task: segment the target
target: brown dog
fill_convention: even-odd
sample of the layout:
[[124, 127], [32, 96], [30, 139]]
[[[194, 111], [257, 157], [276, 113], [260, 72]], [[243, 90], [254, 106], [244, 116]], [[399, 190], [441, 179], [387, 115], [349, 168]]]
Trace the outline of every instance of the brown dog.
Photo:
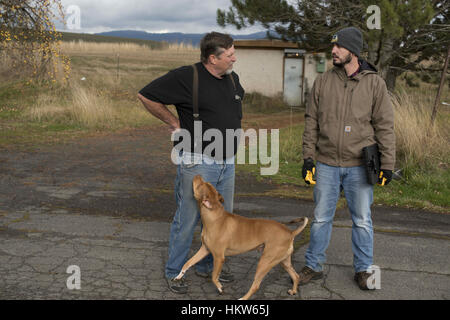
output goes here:
[[282, 266], [289, 274], [293, 282], [293, 287], [288, 292], [291, 296], [296, 294], [299, 281], [299, 277], [292, 266], [291, 259], [294, 238], [304, 229], [308, 222], [307, 217], [292, 221], [297, 222], [303, 220], [303, 225], [293, 231], [276, 221], [260, 219], [251, 219], [226, 212], [222, 206], [223, 198], [211, 184], [204, 181], [199, 174], [193, 180], [194, 197], [199, 204], [203, 226], [202, 235], [202, 245], [198, 252], [183, 266], [181, 272], [175, 279], [181, 279], [189, 268], [211, 253], [214, 259], [214, 265], [212, 275], [212, 280], [221, 294], [223, 292], [219, 277], [226, 256], [235, 255], [263, 247], [264, 250], [259, 261], [252, 286], [247, 293], [241, 300], [247, 300], [257, 291], [264, 276], [276, 265], [281, 262]]

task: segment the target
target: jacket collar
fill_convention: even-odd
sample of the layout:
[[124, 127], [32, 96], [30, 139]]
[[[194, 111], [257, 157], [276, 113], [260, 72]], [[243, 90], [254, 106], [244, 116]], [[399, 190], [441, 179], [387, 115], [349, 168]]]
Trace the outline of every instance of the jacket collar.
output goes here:
[[[372, 64], [367, 61], [360, 58], [359, 57], [358, 61], [360, 65], [360, 70], [358, 74], [351, 79], [353, 79], [358, 81], [364, 76], [368, 74], [377, 74], [377, 70]], [[342, 81], [346, 81], [349, 79], [346, 73], [344, 68], [334, 66], [332, 70], [337, 73], [339, 77]]]

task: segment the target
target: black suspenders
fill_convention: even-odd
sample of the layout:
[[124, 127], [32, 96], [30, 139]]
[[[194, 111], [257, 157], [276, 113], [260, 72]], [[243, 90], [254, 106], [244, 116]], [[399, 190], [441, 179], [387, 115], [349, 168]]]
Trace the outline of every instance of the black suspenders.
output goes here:
[[[196, 65], [192, 65], [193, 71], [193, 92], [192, 97], [193, 109], [193, 113], [194, 121], [199, 120], [199, 116], [198, 97], [198, 82], [199, 84], [198, 77], [198, 71]], [[234, 91], [235, 93], [236, 91], [236, 87], [234, 79], [232, 75], [233, 74], [229, 74], [230, 78], [233, 85]]]
[[194, 121], [199, 120], [199, 116], [198, 99], [198, 71], [196, 65], [194, 65], [196, 64], [192, 65], [193, 69], [193, 102], [192, 100], [193, 106], [193, 113]]

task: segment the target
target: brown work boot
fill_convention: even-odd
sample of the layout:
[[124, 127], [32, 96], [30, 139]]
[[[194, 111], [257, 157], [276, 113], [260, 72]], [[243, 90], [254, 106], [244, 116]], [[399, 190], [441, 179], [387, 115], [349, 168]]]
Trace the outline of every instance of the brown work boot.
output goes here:
[[363, 290], [369, 290], [368, 285], [367, 287], [367, 282], [369, 278], [372, 274], [365, 271], [361, 271], [363, 272], [359, 272], [355, 273], [354, 279], [357, 283], [360, 289]]
[[323, 278], [323, 272], [317, 272], [310, 268], [306, 266], [300, 271], [299, 276], [299, 285], [303, 285], [308, 283], [312, 280], [317, 280]]

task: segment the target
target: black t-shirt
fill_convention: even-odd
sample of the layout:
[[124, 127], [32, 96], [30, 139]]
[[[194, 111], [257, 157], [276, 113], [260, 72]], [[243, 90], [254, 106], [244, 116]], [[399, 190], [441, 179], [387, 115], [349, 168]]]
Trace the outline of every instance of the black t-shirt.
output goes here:
[[[198, 96], [199, 118], [202, 122], [202, 136], [205, 131], [209, 129], [217, 129], [222, 133], [223, 139], [223, 158], [226, 159], [228, 154], [225, 148], [226, 144], [226, 129], [231, 129], [235, 130], [241, 128], [242, 110], [242, 100], [244, 96], [244, 90], [240, 84], [238, 75], [232, 71], [235, 88], [229, 75], [225, 76], [221, 79], [214, 77], [205, 67], [201, 62], [196, 64], [198, 72]], [[181, 128], [188, 130], [192, 138], [191, 152], [194, 152], [194, 128], [193, 105], [193, 70], [192, 66], [185, 66], [172, 70], [165, 75], [153, 81], [138, 92], [148, 99], [166, 105], [175, 105], [180, 122]], [[234, 144], [233, 156], [237, 151], [238, 139], [233, 138]], [[205, 147], [214, 141], [203, 141], [202, 152], [204, 151]], [[176, 145], [180, 142], [173, 142]]]

